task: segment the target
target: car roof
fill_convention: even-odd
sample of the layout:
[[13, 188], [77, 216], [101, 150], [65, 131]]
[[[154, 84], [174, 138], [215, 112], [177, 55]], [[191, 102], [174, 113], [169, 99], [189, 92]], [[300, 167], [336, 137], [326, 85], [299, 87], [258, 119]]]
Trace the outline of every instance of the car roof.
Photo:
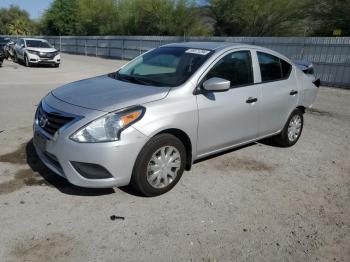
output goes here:
[[265, 52], [274, 55], [283, 59], [289, 62], [293, 62], [291, 60], [282, 54], [279, 53], [273, 50], [263, 47], [259, 46], [240, 43], [220, 42], [183, 42], [181, 43], [177, 43], [169, 44], [161, 46], [162, 47], [180, 47], [198, 49], [203, 49], [217, 52], [223, 50], [223, 49], [232, 47], [233, 48], [239, 48], [254, 49], [258, 51]]
[[253, 47], [253, 46], [240, 43], [219, 42], [218, 42], [185, 42], [181, 43], [175, 43], [171, 44], [163, 45], [163, 47], [182, 47], [187, 48], [204, 49], [213, 51], [215, 50], [219, 50], [223, 49], [227, 47], [238, 47], [236, 48], [245, 47]]

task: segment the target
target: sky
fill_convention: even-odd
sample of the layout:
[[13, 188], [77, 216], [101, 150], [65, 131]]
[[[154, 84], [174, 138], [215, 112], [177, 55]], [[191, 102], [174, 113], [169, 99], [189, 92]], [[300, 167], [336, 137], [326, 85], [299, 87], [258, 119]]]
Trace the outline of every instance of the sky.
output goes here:
[[48, 8], [50, 4], [53, 0], [0, 0], [0, 8], [7, 7], [9, 7], [11, 4], [20, 6], [21, 9], [25, 9], [30, 15], [31, 19], [35, 19], [39, 18], [43, 11]]

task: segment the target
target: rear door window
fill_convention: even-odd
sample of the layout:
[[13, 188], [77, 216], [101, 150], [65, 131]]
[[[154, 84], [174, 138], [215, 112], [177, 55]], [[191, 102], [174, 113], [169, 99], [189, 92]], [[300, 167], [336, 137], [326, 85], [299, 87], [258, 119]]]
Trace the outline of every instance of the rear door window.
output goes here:
[[261, 52], [257, 52], [260, 69], [261, 74], [262, 82], [275, 81], [286, 79], [289, 77], [292, 67], [289, 63], [275, 56], [265, 53]]

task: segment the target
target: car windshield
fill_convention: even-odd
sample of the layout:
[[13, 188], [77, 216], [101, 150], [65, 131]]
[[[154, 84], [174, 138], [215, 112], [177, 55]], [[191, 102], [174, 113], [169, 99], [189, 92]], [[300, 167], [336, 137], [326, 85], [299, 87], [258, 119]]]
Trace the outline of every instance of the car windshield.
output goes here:
[[116, 78], [122, 81], [126, 81], [146, 85], [175, 87], [182, 84], [210, 57], [213, 52], [209, 50], [180, 47], [162, 47], [153, 50], [137, 58], [126, 65], [116, 73]]
[[51, 46], [48, 42], [41, 40], [26, 40], [26, 43], [27, 47], [42, 48], [51, 48]]

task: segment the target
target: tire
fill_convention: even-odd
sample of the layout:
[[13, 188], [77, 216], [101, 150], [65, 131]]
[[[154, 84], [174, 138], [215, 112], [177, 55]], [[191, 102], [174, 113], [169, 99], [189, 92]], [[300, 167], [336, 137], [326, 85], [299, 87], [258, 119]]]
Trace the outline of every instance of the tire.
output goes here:
[[13, 60], [13, 62], [18, 63], [18, 58], [16, 53], [14, 53]]
[[273, 136], [273, 140], [278, 146], [285, 147], [290, 147], [297, 143], [302, 133], [304, 120], [303, 119], [303, 112], [299, 109], [295, 109], [291, 114], [288, 119], [283, 129], [280, 134], [274, 137]]
[[161, 134], [154, 137], [148, 142], [146, 144], [140, 152], [136, 160], [133, 170], [131, 181], [132, 186], [142, 194], [149, 197], [160, 195], [170, 191], [179, 181], [185, 169], [186, 157], [186, 149], [182, 142], [176, 137], [170, 134]]
[[24, 58], [24, 63], [26, 67], [30, 67], [31, 65], [31, 63], [30, 63], [27, 55], [25, 55]]
[[54, 64], [54, 66], [55, 68], [59, 68], [60, 64]]

